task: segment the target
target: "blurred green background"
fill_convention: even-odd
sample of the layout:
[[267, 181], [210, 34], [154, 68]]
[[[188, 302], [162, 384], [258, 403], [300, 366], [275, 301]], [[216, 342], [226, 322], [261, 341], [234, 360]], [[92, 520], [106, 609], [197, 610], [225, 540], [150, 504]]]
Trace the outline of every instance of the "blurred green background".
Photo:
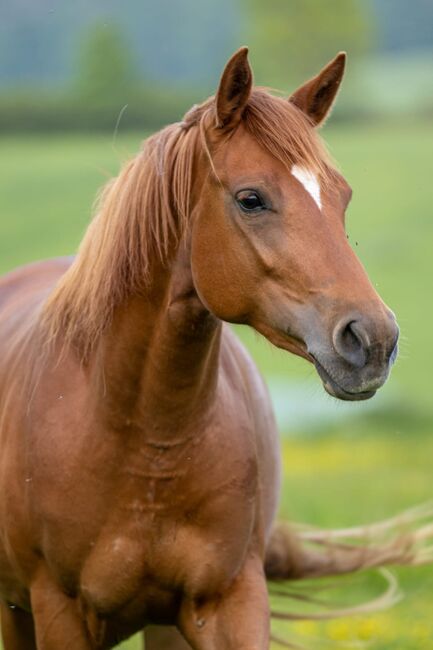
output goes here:
[[[344, 48], [349, 54], [348, 73], [332, 118], [323, 135], [355, 193], [346, 218], [350, 240], [383, 298], [395, 311], [402, 331], [400, 355], [389, 382], [374, 399], [366, 403], [342, 404], [325, 395], [314, 370], [305, 362], [274, 349], [250, 330], [237, 328], [269, 382], [280, 426], [285, 474], [281, 517], [332, 527], [369, 523], [432, 497], [433, 420], [432, 373], [433, 182], [433, 2], [425, 0], [328, 0], [219, 0], [101, 1], [57, 4], [44, 0], [3, 0], [0, 17], [0, 272], [39, 258], [73, 253], [91, 216], [91, 207], [96, 191], [138, 147], [145, 135], [167, 123], [181, 118], [185, 109], [212, 93], [225, 60], [240, 44], [248, 44], [257, 82], [288, 92]], [[292, 625], [289, 633], [309, 647], [353, 647], [362, 642], [376, 650], [433, 648], [433, 572], [429, 567], [397, 572], [406, 595], [401, 604], [384, 614], [321, 624], [307, 622]], [[348, 586], [348, 594], [368, 598], [378, 589], [377, 577], [370, 575]], [[138, 638], [121, 646], [133, 650], [140, 647]]]

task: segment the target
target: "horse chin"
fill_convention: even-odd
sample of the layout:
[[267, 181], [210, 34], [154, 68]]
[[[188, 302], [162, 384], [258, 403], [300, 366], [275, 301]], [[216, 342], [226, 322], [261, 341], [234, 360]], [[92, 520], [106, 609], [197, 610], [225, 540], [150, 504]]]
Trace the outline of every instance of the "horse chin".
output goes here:
[[354, 393], [348, 392], [343, 389], [334, 383], [332, 385], [327, 381], [322, 383], [326, 392], [333, 397], [343, 401], [360, 401], [367, 400], [371, 398], [376, 394], [376, 390]]
[[352, 392], [343, 388], [333, 379], [322, 365], [314, 358], [314, 364], [321, 379], [326, 392], [333, 397], [343, 401], [363, 401], [369, 399], [375, 395], [377, 391], [375, 390]]

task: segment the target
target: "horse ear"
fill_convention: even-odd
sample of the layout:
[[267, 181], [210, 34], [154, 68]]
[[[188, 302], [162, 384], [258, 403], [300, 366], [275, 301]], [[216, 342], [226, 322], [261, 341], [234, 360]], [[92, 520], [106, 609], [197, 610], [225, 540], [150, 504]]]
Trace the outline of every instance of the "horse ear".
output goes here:
[[319, 74], [308, 81], [293, 93], [289, 100], [305, 113], [311, 120], [315, 126], [322, 123], [330, 112], [332, 106], [335, 99], [344, 74], [346, 59], [346, 52], [340, 52], [334, 59], [323, 68]]
[[233, 55], [227, 63], [221, 78], [216, 96], [215, 104], [216, 108], [216, 119], [217, 127], [222, 128], [234, 128], [240, 121], [251, 92], [253, 78], [251, 69], [248, 60], [248, 47], [242, 47]]

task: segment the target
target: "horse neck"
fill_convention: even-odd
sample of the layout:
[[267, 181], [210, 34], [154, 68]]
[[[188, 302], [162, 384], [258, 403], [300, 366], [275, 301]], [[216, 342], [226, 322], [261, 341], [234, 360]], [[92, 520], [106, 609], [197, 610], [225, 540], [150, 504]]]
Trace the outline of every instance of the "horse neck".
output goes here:
[[136, 427], [157, 440], [174, 436], [173, 429], [178, 432], [188, 428], [208, 410], [214, 396], [217, 381], [221, 324], [204, 306], [198, 297], [193, 284], [188, 247], [182, 244], [178, 249], [170, 269], [155, 265], [146, 296], [132, 296], [117, 310], [111, 327], [101, 342], [96, 356], [97, 374], [100, 389], [99, 393], [105, 416], [115, 428]]

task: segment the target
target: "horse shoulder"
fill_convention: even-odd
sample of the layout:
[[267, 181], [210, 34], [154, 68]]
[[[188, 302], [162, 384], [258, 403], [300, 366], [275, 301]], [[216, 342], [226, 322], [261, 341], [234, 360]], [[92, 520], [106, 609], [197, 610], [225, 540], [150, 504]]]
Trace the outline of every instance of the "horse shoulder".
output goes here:
[[[263, 502], [263, 512], [266, 537], [269, 536], [278, 505], [281, 477], [280, 442], [272, 402], [266, 383], [251, 356], [234, 333], [228, 326], [224, 326], [222, 354], [231, 360], [228, 364], [233, 377], [236, 373], [236, 380], [243, 388], [241, 393], [250, 413], [252, 425], [252, 430], [258, 462], [259, 486]], [[234, 374], [233, 365], [238, 371]]]

